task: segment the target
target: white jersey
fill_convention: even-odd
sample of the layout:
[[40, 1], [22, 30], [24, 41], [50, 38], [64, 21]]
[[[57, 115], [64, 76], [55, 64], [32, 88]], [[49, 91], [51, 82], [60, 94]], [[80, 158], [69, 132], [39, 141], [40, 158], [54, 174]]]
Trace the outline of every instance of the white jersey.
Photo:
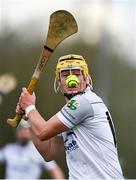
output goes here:
[[12, 143], [7, 145], [2, 149], [0, 151], [0, 162], [5, 162], [6, 164], [6, 179], [29, 179], [27, 178], [35, 179], [39, 179], [43, 170], [50, 170], [56, 167], [57, 165], [55, 161], [45, 162], [45, 160], [44, 160], [36, 149], [32, 142], [29, 142], [26, 146], [22, 146], [17, 143]]
[[99, 97], [87, 87], [86, 91], [82, 94], [77, 95], [72, 98], [57, 114], [57, 115], [61, 122], [65, 124], [70, 130], [66, 132], [62, 133], [64, 144], [66, 151], [66, 157], [69, 170], [69, 179], [123, 179], [122, 171], [119, 163], [117, 151], [116, 146], [116, 139], [115, 135], [114, 128], [109, 112], [107, 108], [100, 97]]

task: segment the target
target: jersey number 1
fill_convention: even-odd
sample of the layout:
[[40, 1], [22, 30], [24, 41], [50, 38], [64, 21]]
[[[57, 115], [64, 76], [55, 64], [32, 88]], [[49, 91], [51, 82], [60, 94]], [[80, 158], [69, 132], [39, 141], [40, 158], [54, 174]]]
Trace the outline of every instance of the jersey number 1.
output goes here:
[[115, 131], [111, 118], [108, 111], [106, 113], [107, 119], [109, 123], [113, 137], [115, 146], [115, 148], [117, 144]]

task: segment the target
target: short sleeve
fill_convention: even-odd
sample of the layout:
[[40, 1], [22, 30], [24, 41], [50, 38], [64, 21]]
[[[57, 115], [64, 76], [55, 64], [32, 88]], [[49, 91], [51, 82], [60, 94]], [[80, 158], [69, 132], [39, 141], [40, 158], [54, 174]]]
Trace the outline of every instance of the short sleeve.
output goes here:
[[91, 104], [90, 104], [88, 100], [81, 95], [78, 95], [74, 97], [57, 113], [57, 116], [61, 122], [67, 126], [68, 128], [72, 128], [80, 123], [86, 119], [90, 117], [93, 117], [94, 115], [93, 109]]

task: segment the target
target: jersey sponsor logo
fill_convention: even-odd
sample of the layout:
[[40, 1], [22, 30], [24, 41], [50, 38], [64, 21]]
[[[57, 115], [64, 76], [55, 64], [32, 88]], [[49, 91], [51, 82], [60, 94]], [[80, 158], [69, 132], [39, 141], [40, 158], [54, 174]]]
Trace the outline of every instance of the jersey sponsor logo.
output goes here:
[[71, 109], [72, 110], [76, 110], [79, 105], [79, 104], [80, 103], [75, 100], [71, 100], [67, 103], [67, 107]]
[[68, 154], [72, 151], [73, 151], [78, 148], [78, 145], [76, 139], [77, 138], [75, 133], [73, 131], [69, 131], [71, 132], [68, 132], [66, 137], [67, 137], [65, 141], [64, 142], [65, 150], [66, 150]]
[[65, 146], [65, 150], [69, 153], [69, 152], [74, 150], [78, 148], [77, 142], [74, 140], [73, 139], [70, 143], [69, 142], [67, 146]]

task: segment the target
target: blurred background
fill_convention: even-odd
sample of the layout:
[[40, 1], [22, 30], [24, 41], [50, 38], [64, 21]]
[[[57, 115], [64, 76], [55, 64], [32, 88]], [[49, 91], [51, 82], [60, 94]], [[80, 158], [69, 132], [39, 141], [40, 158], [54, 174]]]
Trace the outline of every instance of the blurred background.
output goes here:
[[[56, 62], [60, 56], [71, 53], [83, 55], [87, 61], [93, 81], [93, 85], [95, 92], [101, 96], [110, 110], [112, 115], [116, 130], [118, 141], [118, 149], [119, 157], [125, 178], [136, 178], [136, 160], [135, 156], [136, 152], [135, 132], [136, 126], [135, 120], [136, 112], [136, 54], [136, 0], [88, 0], [84, 1], [80, 0], [22, 0], [0, 0], [0, 75], [6, 73], [10, 73], [16, 78], [17, 82], [16, 88], [7, 95], [1, 95], [2, 99], [0, 106], [0, 147], [2, 147], [6, 144], [14, 141], [14, 130], [6, 124], [6, 119], [15, 115], [15, 109], [22, 87], [27, 86], [33, 73], [40, 55], [43, 45], [46, 39], [47, 32], [49, 21], [49, 17], [54, 11], [62, 9], [67, 10], [72, 13], [77, 21], [79, 29], [77, 33], [62, 42], [51, 57], [42, 75], [36, 90], [37, 98], [37, 107], [46, 120], [54, 114], [60, 109], [65, 102], [61, 94], [55, 94], [53, 89], [54, 73]], [[57, 159], [57, 161], [64, 171], [67, 178], [67, 168], [65, 164], [65, 155]], [[0, 165], [0, 178], [3, 178], [4, 171], [4, 167]], [[42, 178], [46, 178], [44, 174]]]

